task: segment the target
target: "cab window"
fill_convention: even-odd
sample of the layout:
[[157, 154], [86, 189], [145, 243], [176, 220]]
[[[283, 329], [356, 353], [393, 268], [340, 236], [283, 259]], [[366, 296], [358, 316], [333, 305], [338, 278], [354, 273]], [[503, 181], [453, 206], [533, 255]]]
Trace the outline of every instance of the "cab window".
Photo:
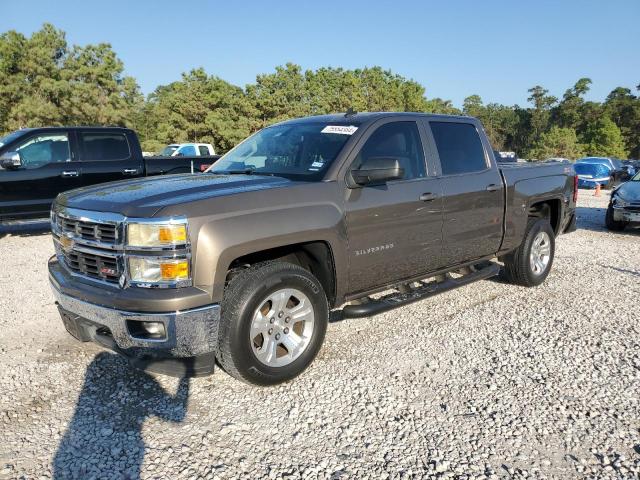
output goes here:
[[416, 123], [412, 121], [403, 121], [387, 123], [381, 126], [368, 138], [355, 159], [354, 168], [358, 168], [369, 159], [382, 157], [397, 159], [405, 173], [404, 180], [426, 177], [425, 159], [418, 129]]
[[484, 150], [477, 130], [474, 125], [468, 123], [446, 122], [429, 122], [440, 160], [443, 175], [452, 175], [483, 171], [488, 168]]
[[199, 155], [204, 156], [208, 156], [209, 154], [209, 150], [207, 146], [202, 145], [198, 146], [199, 154]]
[[128, 142], [125, 135], [121, 133], [108, 133], [88, 132], [80, 134], [80, 141], [85, 160], [96, 161], [123, 160], [129, 158], [130, 152]]
[[30, 169], [38, 168], [50, 163], [67, 162], [71, 160], [68, 136], [66, 133], [51, 133], [38, 135], [31, 137], [17, 146], [15, 150], [20, 153], [23, 168]]

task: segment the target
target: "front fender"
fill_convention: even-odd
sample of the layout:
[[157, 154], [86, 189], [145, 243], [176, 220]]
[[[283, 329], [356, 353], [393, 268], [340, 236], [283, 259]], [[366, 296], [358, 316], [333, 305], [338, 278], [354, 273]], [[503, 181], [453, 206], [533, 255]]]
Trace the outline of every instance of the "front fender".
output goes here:
[[344, 282], [340, 280], [347, 277], [343, 270], [346, 265], [346, 232], [342, 212], [334, 203], [289, 206], [285, 208], [281, 206], [254, 209], [250, 211], [211, 219], [202, 223], [198, 230], [194, 261], [194, 285], [211, 292], [212, 302], [218, 302], [222, 300], [225, 283], [229, 267], [235, 259], [250, 254], [279, 247], [309, 242], [322, 241], [329, 245], [333, 255], [336, 272], [336, 289], [338, 294], [342, 293]]

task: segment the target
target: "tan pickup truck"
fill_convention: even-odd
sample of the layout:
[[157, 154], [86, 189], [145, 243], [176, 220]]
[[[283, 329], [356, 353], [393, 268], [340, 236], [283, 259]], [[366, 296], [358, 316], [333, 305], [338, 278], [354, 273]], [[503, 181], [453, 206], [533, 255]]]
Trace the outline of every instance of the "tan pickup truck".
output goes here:
[[[352, 113], [290, 120], [261, 130], [227, 153], [204, 174], [135, 179], [75, 190], [59, 195], [50, 213], [56, 254], [49, 262], [50, 280], [66, 329], [80, 341], [93, 341], [127, 356], [138, 367], [175, 375], [204, 375], [212, 372], [216, 361], [233, 377], [265, 386], [288, 380], [301, 373], [313, 360], [322, 345], [331, 309], [340, 309], [343, 317], [368, 316], [503, 272], [506, 278], [517, 285], [534, 286], [545, 281], [553, 262], [556, 235], [575, 229], [576, 178], [571, 164], [556, 162], [544, 164], [498, 164], [481, 124], [474, 118], [405, 113]], [[373, 299], [369, 295], [388, 292]]]

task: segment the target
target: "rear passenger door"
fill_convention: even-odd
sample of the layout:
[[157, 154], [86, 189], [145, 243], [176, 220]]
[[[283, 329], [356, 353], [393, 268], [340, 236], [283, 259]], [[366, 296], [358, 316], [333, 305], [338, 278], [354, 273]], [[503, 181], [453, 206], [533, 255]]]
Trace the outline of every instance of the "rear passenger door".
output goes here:
[[439, 119], [426, 122], [433, 142], [440, 167], [443, 195], [443, 263], [449, 266], [482, 257], [497, 252], [502, 240], [504, 201], [503, 180], [496, 166], [492, 161], [489, 152], [490, 146], [483, 143], [478, 127], [473, 123], [459, 120]]
[[129, 143], [125, 131], [115, 130], [111, 131], [102, 129], [99, 130], [80, 130], [76, 131], [82, 168], [82, 182], [84, 186], [113, 181], [121, 180], [142, 175], [143, 171], [142, 158], [135, 158], [133, 148]]

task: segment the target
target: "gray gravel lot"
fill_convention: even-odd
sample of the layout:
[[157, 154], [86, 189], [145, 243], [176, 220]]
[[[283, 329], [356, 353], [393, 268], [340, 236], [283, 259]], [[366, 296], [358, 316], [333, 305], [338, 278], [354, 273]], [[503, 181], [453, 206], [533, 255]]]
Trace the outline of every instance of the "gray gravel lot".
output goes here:
[[457, 478], [573, 478], [577, 477], [630, 478], [640, 477], [640, 229], [614, 235], [603, 230], [607, 194], [595, 199], [592, 191], [580, 191], [578, 232], [559, 238], [554, 268], [545, 285], [530, 290], [491, 279], [372, 318], [339, 321], [330, 325], [325, 344], [317, 360], [301, 378], [276, 388], [259, 388], [240, 383], [218, 369], [214, 376], [186, 381], [132, 371], [122, 359], [91, 344], [79, 344], [65, 332], [54, 307], [46, 276], [46, 260], [54, 251], [47, 233], [0, 231], [0, 257], [4, 264], [0, 284], [0, 478], [403, 478], [434, 476]]

